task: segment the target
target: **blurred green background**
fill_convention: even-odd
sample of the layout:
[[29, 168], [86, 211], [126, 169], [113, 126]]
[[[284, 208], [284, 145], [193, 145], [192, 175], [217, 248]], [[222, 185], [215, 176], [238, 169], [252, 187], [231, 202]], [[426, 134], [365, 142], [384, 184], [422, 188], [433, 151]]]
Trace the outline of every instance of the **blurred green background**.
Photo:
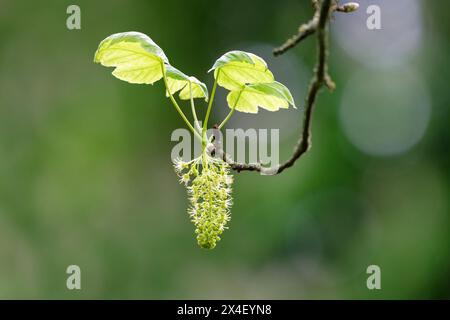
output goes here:
[[[148, 1], [0, 1], [0, 247], [0, 298], [52, 298], [75, 299], [85, 298], [166, 299], [226, 298], [316, 299], [450, 298], [449, 171], [449, 20], [444, 16], [450, 7], [446, 1], [362, 1], [358, 14], [336, 14], [331, 27], [330, 72], [338, 86], [333, 94], [324, 90], [319, 97], [313, 127], [313, 149], [292, 168], [278, 176], [268, 177], [249, 172], [235, 174], [233, 217], [219, 245], [212, 252], [198, 248], [186, 210], [188, 204], [184, 187], [180, 185], [171, 165], [171, 131], [184, 125], [164, 95], [161, 81], [152, 86], [132, 85], [115, 79], [107, 69], [91, 62], [99, 41], [113, 33], [134, 30], [144, 32], [160, 45], [175, 66], [212, 86], [212, 75], [205, 72], [221, 54], [231, 49], [249, 50], [265, 58], [277, 79], [289, 86], [300, 107], [315, 60], [315, 41], [312, 37], [282, 57], [273, 58], [269, 51], [297, 31], [298, 25], [313, 15], [309, 1], [152, 0]], [[227, 127], [281, 128], [281, 160], [288, 157], [298, 136], [301, 108], [272, 113], [262, 111], [255, 117], [235, 113]], [[72, 264], [81, 266], [82, 291], [66, 289], [66, 267]], [[72, 3], [81, 7], [81, 30], [66, 29], [66, 8]], [[381, 267], [381, 290], [366, 289], [366, 268], [373, 263]], [[369, 30], [366, 26], [368, 4], [380, 5], [382, 30]], [[212, 117], [218, 122], [227, 111], [224, 91], [220, 90]]]

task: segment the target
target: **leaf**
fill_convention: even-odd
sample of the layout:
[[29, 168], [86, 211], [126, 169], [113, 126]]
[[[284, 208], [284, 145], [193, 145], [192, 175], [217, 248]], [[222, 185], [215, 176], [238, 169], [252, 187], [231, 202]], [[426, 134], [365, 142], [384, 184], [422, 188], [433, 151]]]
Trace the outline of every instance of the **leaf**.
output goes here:
[[169, 63], [163, 51], [153, 40], [143, 33], [135, 32], [125, 32], [111, 35], [103, 40], [100, 44], [95, 54], [94, 61], [108, 67], [116, 67], [112, 73], [117, 78], [131, 83], [148, 84], [152, 84], [163, 77], [162, 63]]
[[291, 105], [296, 109], [294, 100], [288, 88], [276, 81], [271, 83], [260, 83], [245, 85], [239, 90], [235, 90], [230, 92], [227, 97], [227, 101], [230, 108], [235, 107], [235, 110], [248, 113], [257, 113], [260, 107], [269, 111], [277, 111], [281, 108], [286, 109]]
[[221, 56], [214, 64], [212, 68], [208, 72], [214, 70], [214, 78], [218, 77], [217, 81], [219, 85], [229, 90], [237, 90], [246, 84], [274, 82], [274, 78], [272, 73], [268, 68], [266, 62], [261, 58], [253, 54], [242, 51], [231, 51]]
[[[193, 98], [205, 98], [205, 101], [208, 101], [208, 91], [206, 85], [194, 77], [190, 77], [186, 75], [177, 69], [169, 65], [166, 65], [166, 72], [168, 89], [172, 95], [180, 90], [179, 96], [181, 100], [189, 100], [191, 95], [189, 83], [192, 87], [192, 94]], [[165, 94], [168, 95], [168, 93]]]

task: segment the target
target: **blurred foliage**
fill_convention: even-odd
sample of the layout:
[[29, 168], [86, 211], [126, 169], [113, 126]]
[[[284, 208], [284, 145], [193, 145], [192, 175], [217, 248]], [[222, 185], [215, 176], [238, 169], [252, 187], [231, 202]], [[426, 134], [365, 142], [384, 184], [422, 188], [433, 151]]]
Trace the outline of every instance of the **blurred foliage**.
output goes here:
[[[432, 98], [432, 114], [426, 133], [419, 143], [403, 154], [383, 157], [366, 155], [348, 141], [339, 123], [339, 103], [348, 74], [359, 67], [332, 41], [330, 71], [339, 88], [333, 93], [323, 92], [319, 98], [313, 129], [313, 149], [295, 167], [278, 176], [268, 177], [252, 173], [236, 174], [230, 228], [216, 249], [210, 251], [198, 249], [186, 211], [188, 205], [184, 188], [179, 184], [170, 160], [170, 132], [183, 124], [164, 96], [161, 82], [151, 86], [127, 84], [112, 77], [108, 71], [92, 62], [99, 41], [112, 33], [135, 30], [149, 34], [182, 70], [211, 85], [212, 75], [205, 73], [223, 52], [255, 44], [271, 47], [278, 45], [313, 13], [308, 1], [241, 1], [238, 6], [231, 0], [75, 1], [81, 7], [82, 29], [71, 31], [65, 27], [66, 9], [73, 2], [50, 0], [40, 2], [1, 0], [0, 21], [0, 234], [0, 298], [290, 298], [450, 298], [449, 211], [449, 114], [450, 94], [448, 87], [449, 20], [443, 16], [450, 4], [446, 2], [422, 2], [424, 21], [424, 42], [414, 62], [420, 68]], [[311, 70], [314, 62], [314, 40], [309, 39], [288, 55], [273, 60], [268, 64], [274, 67], [289, 58], [299, 62], [304, 70]], [[371, 264], [380, 265], [382, 272], [382, 291], [369, 291], [366, 287], [366, 267]], [[82, 272], [82, 291], [66, 290], [66, 267], [71, 264], [80, 265]], [[298, 132], [294, 126], [282, 141], [281, 160], [288, 156]], [[291, 81], [288, 85], [299, 103], [305, 91], [305, 84]], [[292, 117], [291, 111], [281, 111], [295, 120], [286, 125], [279, 120], [276, 125], [282, 129], [294, 125], [301, 116], [301, 109]], [[254, 52], [270, 60], [268, 52]], [[218, 104], [213, 116], [221, 119]], [[280, 71], [275, 77], [289, 77]], [[377, 83], [367, 81], [376, 90]]]

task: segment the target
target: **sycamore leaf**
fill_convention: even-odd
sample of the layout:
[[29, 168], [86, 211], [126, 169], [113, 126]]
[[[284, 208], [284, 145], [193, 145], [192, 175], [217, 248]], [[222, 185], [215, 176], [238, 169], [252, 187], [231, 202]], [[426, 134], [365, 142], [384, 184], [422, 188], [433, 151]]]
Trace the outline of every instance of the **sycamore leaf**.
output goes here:
[[103, 40], [100, 44], [95, 54], [94, 61], [108, 67], [116, 67], [112, 73], [117, 78], [131, 83], [148, 84], [152, 84], [163, 77], [162, 63], [168, 63], [168, 60], [163, 51], [153, 40], [143, 33], [135, 32], [125, 32], [111, 35]]
[[[166, 70], [167, 82], [168, 88], [167, 89], [172, 95], [180, 90], [179, 96], [181, 100], [189, 100], [191, 95], [190, 86], [192, 86], [192, 94], [193, 98], [203, 98], [208, 102], [208, 91], [206, 85], [194, 77], [190, 77], [186, 75], [177, 69], [169, 65], [165, 65]], [[168, 95], [167, 91], [165, 95]]]
[[271, 83], [258, 83], [245, 85], [238, 90], [231, 91], [227, 96], [227, 100], [229, 107], [241, 112], [252, 113], [257, 113], [260, 107], [269, 111], [277, 111], [281, 108], [287, 109], [291, 104], [295, 109], [295, 103], [289, 89], [279, 82], [273, 82]]
[[218, 77], [217, 81], [219, 85], [229, 90], [237, 90], [246, 84], [274, 82], [274, 78], [272, 73], [268, 68], [266, 62], [261, 58], [253, 54], [242, 51], [231, 51], [221, 56], [214, 64], [212, 68], [208, 72], [214, 70], [214, 78]]

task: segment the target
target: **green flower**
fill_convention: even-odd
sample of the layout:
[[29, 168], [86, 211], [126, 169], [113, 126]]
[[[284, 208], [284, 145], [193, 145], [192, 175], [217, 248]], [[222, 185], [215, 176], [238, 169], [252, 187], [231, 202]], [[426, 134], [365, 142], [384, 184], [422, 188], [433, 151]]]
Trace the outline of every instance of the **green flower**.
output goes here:
[[190, 204], [188, 212], [196, 228], [197, 241], [200, 247], [209, 249], [213, 249], [220, 239], [220, 236], [226, 228], [226, 224], [230, 219], [230, 208], [232, 204], [231, 193], [232, 176], [229, 173], [229, 165], [223, 161], [204, 154], [203, 156], [188, 162], [184, 162], [180, 160], [175, 161], [175, 170], [180, 178], [180, 182], [184, 184], [187, 188]]

